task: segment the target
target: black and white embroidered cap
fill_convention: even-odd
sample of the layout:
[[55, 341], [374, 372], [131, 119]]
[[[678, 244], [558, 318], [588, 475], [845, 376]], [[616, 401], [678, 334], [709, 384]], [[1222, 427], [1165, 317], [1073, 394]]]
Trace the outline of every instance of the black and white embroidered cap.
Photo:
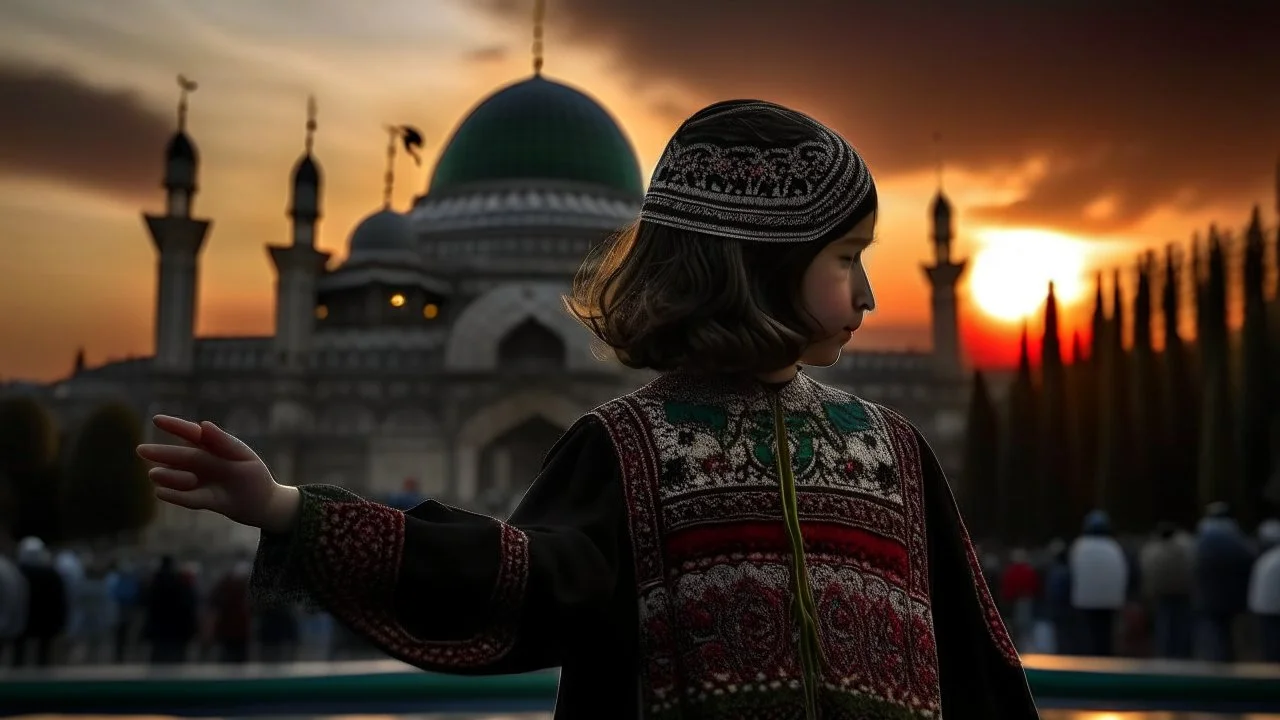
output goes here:
[[805, 242], [834, 237], [848, 230], [859, 206], [875, 191], [874, 182], [864, 160], [842, 136], [805, 114], [760, 100], [733, 100], [714, 104], [690, 116], [678, 129], [660, 157], [640, 212], [641, 221], [728, 238], [762, 242]]

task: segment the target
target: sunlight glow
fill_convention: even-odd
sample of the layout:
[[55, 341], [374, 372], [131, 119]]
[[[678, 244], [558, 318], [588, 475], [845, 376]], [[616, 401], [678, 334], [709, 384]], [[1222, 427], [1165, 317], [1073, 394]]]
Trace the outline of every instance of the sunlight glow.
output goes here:
[[1087, 290], [1084, 274], [1088, 249], [1084, 242], [1063, 234], [1033, 229], [989, 230], [980, 234], [981, 246], [974, 259], [969, 280], [970, 291], [975, 302], [984, 313], [996, 319], [1010, 322], [1022, 320], [1036, 313], [1043, 305], [1050, 280], [1055, 284], [1055, 292], [1060, 304], [1069, 305], [1084, 297]]

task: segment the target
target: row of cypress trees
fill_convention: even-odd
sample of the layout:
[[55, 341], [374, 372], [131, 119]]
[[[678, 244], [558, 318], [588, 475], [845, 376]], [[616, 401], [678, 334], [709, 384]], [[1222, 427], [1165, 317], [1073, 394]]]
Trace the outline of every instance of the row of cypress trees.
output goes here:
[[140, 418], [131, 408], [120, 404], [106, 404], [94, 410], [72, 433], [58, 427], [53, 415], [35, 398], [24, 396], [0, 398], [0, 532], [8, 532], [14, 537], [38, 536], [48, 543], [77, 542], [116, 542], [130, 539], [149, 524], [157, 510], [154, 490], [148, 478], [145, 464], [134, 451], [142, 438]]
[[[1027, 331], [1024, 326], [1019, 366], [1007, 395], [998, 406], [982, 371], [973, 378], [964, 471], [959, 496], [976, 538], [1023, 544], [1073, 536], [1089, 509], [1106, 509], [1119, 532], [1148, 532], [1161, 520], [1192, 527], [1206, 503], [1226, 500], [1247, 526], [1280, 509], [1280, 231], [1275, 237], [1274, 281], [1268, 281], [1268, 242], [1256, 207], [1242, 241], [1239, 276], [1230, 273], [1232, 241], [1211, 228], [1206, 243], [1194, 238], [1188, 258], [1171, 245], [1162, 257], [1147, 252], [1137, 262], [1134, 290], [1126, 303], [1119, 271], [1114, 273], [1109, 314], [1099, 273], [1087, 352], [1078, 333], [1073, 334], [1070, 361], [1064, 358], [1057, 301], [1051, 284], [1045, 306], [1039, 368], [1033, 368]], [[1229, 323], [1229, 292], [1242, 290], [1243, 320], [1238, 328]], [[1183, 338], [1182, 319], [1188, 303], [1195, 321], [1192, 339]], [[1164, 338], [1157, 348], [1154, 329]], [[1126, 316], [1133, 330], [1126, 339]]]

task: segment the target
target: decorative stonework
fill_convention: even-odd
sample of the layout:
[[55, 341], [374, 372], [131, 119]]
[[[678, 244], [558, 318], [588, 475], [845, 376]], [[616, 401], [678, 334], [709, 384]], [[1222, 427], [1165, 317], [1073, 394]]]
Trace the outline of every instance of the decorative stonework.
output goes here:
[[528, 419], [541, 417], [565, 430], [590, 408], [572, 401], [561, 395], [541, 390], [531, 390], [509, 395], [467, 416], [461, 425], [455, 438], [454, 465], [455, 494], [459, 502], [468, 503], [476, 498], [480, 452], [490, 442]]
[[561, 296], [569, 289], [562, 283], [514, 283], [495, 288], [468, 305], [456, 319], [445, 353], [445, 370], [464, 372], [492, 372], [498, 369], [498, 345], [505, 335], [530, 317], [559, 335], [565, 344], [567, 371], [602, 372], [606, 367], [592, 356], [590, 334], [568, 316], [562, 306]]

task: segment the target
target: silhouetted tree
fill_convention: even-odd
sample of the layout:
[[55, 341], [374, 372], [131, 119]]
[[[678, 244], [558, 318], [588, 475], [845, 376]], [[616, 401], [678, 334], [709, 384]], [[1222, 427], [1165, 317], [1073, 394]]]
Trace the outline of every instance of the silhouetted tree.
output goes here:
[[1244, 325], [1242, 335], [1242, 384], [1240, 418], [1242, 503], [1241, 512], [1243, 522], [1251, 523], [1261, 519], [1259, 504], [1262, 500], [1262, 493], [1270, 477], [1272, 459], [1270, 441], [1273, 406], [1272, 373], [1265, 292], [1265, 241], [1261, 225], [1259, 208], [1255, 206], [1246, 236], [1244, 263]]
[[1159, 468], [1164, 479], [1162, 492], [1156, 494], [1154, 500], [1159, 518], [1190, 526], [1198, 516], [1196, 484], [1196, 472], [1200, 409], [1199, 394], [1196, 389], [1186, 344], [1181, 337], [1180, 325], [1181, 309], [1181, 281], [1180, 264], [1172, 245], [1166, 251], [1162, 298], [1162, 315], [1165, 342], [1162, 354], [1162, 378], [1165, 413], [1160, 425], [1163, 435], [1163, 456]]
[[1066, 373], [1062, 355], [1058, 315], [1058, 306], [1053, 283], [1049, 283], [1044, 313], [1044, 329], [1041, 341], [1041, 378], [1038, 427], [1039, 433], [1037, 460], [1039, 467], [1037, 487], [1040, 513], [1047, 531], [1055, 535], [1068, 534], [1078, 522], [1078, 517], [1070, 517], [1073, 449], [1071, 445], [1073, 434], [1070, 430], [1067, 402]]
[[1102, 411], [1105, 406], [1101, 401], [1101, 384], [1108, 328], [1103, 291], [1102, 274], [1098, 273], [1095, 279], [1095, 290], [1090, 339], [1090, 351], [1087, 361], [1076, 370], [1073, 389], [1075, 422], [1079, 439], [1077, 443], [1076, 484], [1080, 495], [1076, 518], [1082, 518], [1088, 510], [1098, 506], [1101, 500], [1097, 493], [1100, 483], [1100, 434], [1102, 430]]
[[1012, 542], [1025, 542], [1043, 534], [1039, 519], [1035, 517], [1035, 495], [1032, 490], [1038, 469], [1035, 454], [1038, 439], [1035, 391], [1030, 362], [1027, 329], [1024, 323], [1021, 339], [1019, 367], [1015, 380], [1010, 389], [1005, 416], [1005, 428], [1001, 435], [1001, 465], [1000, 472], [1001, 512], [1000, 523], [1006, 530], [1001, 537]]
[[1161, 487], [1162, 427], [1165, 417], [1158, 363], [1154, 347], [1152, 329], [1152, 299], [1151, 276], [1154, 262], [1149, 254], [1139, 259], [1137, 270], [1137, 285], [1133, 300], [1133, 344], [1131, 398], [1133, 418], [1131, 465], [1133, 478], [1125, 494], [1128, 501], [1126, 511], [1135, 529], [1150, 528], [1157, 522], [1156, 491]]
[[980, 371], [974, 371], [967, 422], [963, 477], [964, 483], [963, 504], [966, 519], [975, 538], [984, 540], [1000, 533], [996, 516], [1000, 507], [999, 484], [998, 480], [1000, 451], [999, 418], [984, 376]]
[[1201, 506], [1217, 500], [1238, 501], [1236, 447], [1231, 401], [1226, 313], [1226, 271], [1224, 249], [1215, 227], [1210, 232], [1207, 273], [1200, 302], [1203, 320], [1198, 341], [1201, 359], [1201, 373], [1204, 398], [1198, 468], [1198, 484]]
[[155, 498], [145, 464], [136, 454], [136, 447], [142, 439], [140, 420], [132, 410], [122, 405], [114, 404], [100, 408], [88, 418], [78, 434], [68, 465], [63, 519], [66, 536], [78, 539], [91, 540], [140, 530], [150, 522], [155, 512]]
[[1076, 532], [1078, 522], [1094, 505], [1094, 479], [1092, 471], [1096, 464], [1097, 408], [1096, 390], [1092, 381], [1092, 364], [1085, 355], [1079, 332], [1073, 332], [1071, 362], [1066, 371], [1068, 394], [1068, 414], [1071, 436], [1071, 446], [1075, 455], [1071, 464], [1071, 477], [1066, 514], [1073, 521], [1068, 527], [1068, 537]]
[[0, 401], [0, 503], [4, 503], [9, 526], [15, 537], [38, 536], [51, 543], [59, 540], [58, 516], [60, 492], [60, 476], [56, 462], [58, 447], [58, 436], [53, 418], [37, 400], [27, 397], [12, 397]]
[[1113, 277], [1112, 317], [1109, 324], [1100, 367], [1100, 401], [1102, 409], [1099, 442], [1099, 483], [1098, 496], [1101, 506], [1111, 513], [1114, 525], [1118, 528], [1130, 529], [1128, 490], [1131, 486], [1132, 419], [1129, 384], [1128, 358], [1123, 345], [1124, 305], [1118, 270]]

